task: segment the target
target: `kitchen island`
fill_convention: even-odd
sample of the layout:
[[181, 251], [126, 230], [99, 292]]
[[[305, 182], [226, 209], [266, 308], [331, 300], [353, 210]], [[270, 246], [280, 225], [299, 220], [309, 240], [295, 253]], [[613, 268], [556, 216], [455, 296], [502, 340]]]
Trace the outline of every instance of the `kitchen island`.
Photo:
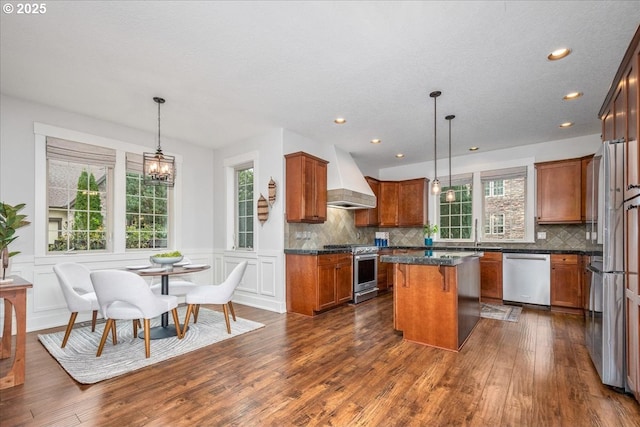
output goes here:
[[421, 250], [419, 251], [407, 251], [382, 256], [380, 261], [394, 264], [393, 276], [394, 308], [394, 329], [401, 331], [406, 340], [458, 352], [480, 319], [480, 269], [479, 258], [483, 256], [483, 252], [454, 252]]

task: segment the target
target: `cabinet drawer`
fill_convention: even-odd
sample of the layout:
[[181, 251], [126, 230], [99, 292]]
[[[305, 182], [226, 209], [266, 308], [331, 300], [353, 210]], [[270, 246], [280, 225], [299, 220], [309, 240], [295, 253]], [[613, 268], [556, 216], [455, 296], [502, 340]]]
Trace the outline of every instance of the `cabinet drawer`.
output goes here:
[[570, 264], [577, 265], [578, 263], [578, 255], [576, 254], [552, 254], [551, 257], [551, 264]]
[[348, 253], [340, 253], [338, 254], [324, 254], [318, 256], [318, 265], [322, 265], [342, 263], [351, 263], [352, 254]]
[[497, 261], [501, 262], [503, 257], [501, 252], [484, 252], [484, 256], [480, 258], [480, 262], [485, 261]]

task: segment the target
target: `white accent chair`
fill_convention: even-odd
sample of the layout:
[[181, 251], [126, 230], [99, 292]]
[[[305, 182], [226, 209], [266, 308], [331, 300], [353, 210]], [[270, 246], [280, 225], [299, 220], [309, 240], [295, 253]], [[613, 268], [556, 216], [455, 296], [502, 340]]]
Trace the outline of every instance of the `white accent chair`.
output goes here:
[[92, 311], [92, 332], [95, 331], [96, 321], [99, 307], [96, 295], [93, 288], [90, 276], [90, 270], [82, 264], [74, 263], [61, 263], [55, 265], [53, 269], [56, 275], [65, 299], [67, 306], [71, 313], [62, 343], [61, 348], [65, 347], [67, 343], [78, 313], [86, 311]]
[[247, 261], [243, 261], [236, 266], [224, 282], [218, 285], [210, 285], [198, 286], [193, 290], [186, 294], [186, 302], [188, 305], [183, 330], [186, 330], [191, 313], [193, 312], [194, 316], [194, 323], [197, 323], [197, 314], [199, 310], [200, 304], [221, 304], [223, 308], [227, 330], [230, 335], [231, 331], [229, 317], [229, 310], [231, 311], [234, 321], [236, 321], [235, 313], [231, 299], [235, 290], [240, 283], [247, 266]]
[[177, 310], [178, 301], [176, 296], [166, 295], [156, 295], [151, 291], [147, 282], [140, 276], [132, 272], [117, 270], [102, 270], [91, 273], [91, 277], [101, 311], [107, 321], [96, 356], [100, 357], [110, 330], [112, 331], [112, 338], [115, 344], [117, 343], [115, 331], [115, 319], [127, 319], [136, 321], [141, 318], [143, 319], [146, 358], [150, 358], [150, 319], [171, 310], [178, 338], [182, 339], [183, 335], [179, 324]]

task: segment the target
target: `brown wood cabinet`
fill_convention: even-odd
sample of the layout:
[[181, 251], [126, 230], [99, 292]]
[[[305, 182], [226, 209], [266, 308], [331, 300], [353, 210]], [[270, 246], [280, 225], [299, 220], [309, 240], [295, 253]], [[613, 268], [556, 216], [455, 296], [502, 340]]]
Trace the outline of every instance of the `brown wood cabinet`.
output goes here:
[[551, 285], [550, 294], [551, 300], [551, 306], [581, 309], [583, 305], [582, 296], [582, 284], [581, 279], [582, 273], [578, 255], [570, 254], [551, 254]]
[[[602, 141], [624, 138], [625, 144], [626, 171], [624, 181], [625, 199], [629, 199], [633, 193], [635, 185], [640, 185], [638, 174], [638, 166], [640, 166], [640, 151], [638, 147], [638, 131], [640, 127], [640, 117], [637, 112], [640, 107], [640, 91], [638, 87], [640, 76], [640, 26], [639, 26], [623, 58], [599, 113], [602, 123]], [[638, 202], [627, 203], [629, 209], [625, 209], [625, 235], [624, 240], [625, 252], [625, 289], [624, 302], [626, 310], [625, 331], [627, 345], [625, 359], [627, 371], [627, 385], [640, 403], [640, 290], [638, 280], [640, 274], [638, 244], [640, 237], [640, 224], [639, 209]]]
[[427, 221], [427, 202], [428, 180], [425, 178], [420, 178], [416, 179], [399, 181], [398, 200], [398, 226], [403, 227], [422, 227]]
[[379, 207], [381, 203], [380, 188], [380, 181], [374, 178], [366, 176], [365, 178], [371, 189], [376, 197], [377, 203], [375, 208], [365, 209], [357, 209], [355, 212], [355, 227], [377, 226], [380, 224], [379, 211]]
[[379, 225], [383, 227], [388, 227], [397, 226], [398, 220], [398, 201], [399, 183], [396, 181], [380, 181], [380, 203], [378, 208], [379, 210]]
[[303, 152], [298, 152], [285, 155], [286, 163], [286, 210], [287, 222], [322, 223], [326, 221], [327, 213], [327, 161]]
[[502, 252], [484, 252], [484, 256], [480, 258], [481, 288], [481, 300], [485, 302], [495, 300], [492, 302], [501, 302], [503, 298], [502, 264]]
[[[391, 263], [381, 262], [379, 257], [378, 259], [378, 272], [377, 277], [378, 285], [377, 285], [380, 291], [384, 291], [388, 290], [392, 287], [393, 283], [393, 264]], [[384, 255], [388, 255], [393, 254], [393, 249], [380, 249], [378, 253], [380, 257]]]
[[569, 159], [558, 161], [539, 163], [535, 163], [537, 178], [537, 222], [541, 224], [566, 223], [579, 223], [584, 220], [582, 196], [582, 159]]
[[323, 311], [352, 300], [352, 257], [351, 253], [341, 254], [305, 255], [291, 254], [286, 254], [286, 275], [287, 311], [312, 316]]
[[401, 181], [380, 181], [380, 191], [378, 199], [379, 203], [378, 208], [379, 221], [378, 225], [382, 227], [416, 227], [421, 226], [426, 223], [428, 212], [428, 200], [427, 196], [428, 186], [428, 180], [425, 178], [414, 179]]

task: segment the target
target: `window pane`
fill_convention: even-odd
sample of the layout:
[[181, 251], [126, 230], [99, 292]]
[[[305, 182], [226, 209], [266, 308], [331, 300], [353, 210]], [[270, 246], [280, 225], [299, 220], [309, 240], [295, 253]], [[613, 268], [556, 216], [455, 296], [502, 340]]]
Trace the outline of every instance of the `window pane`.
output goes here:
[[158, 248], [168, 248], [168, 229], [169, 225], [168, 208], [168, 193], [167, 188], [163, 186], [145, 185], [142, 174], [134, 172], [127, 172], [127, 195], [126, 218], [127, 222], [126, 237], [126, 249]]
[[483, 214], [484, 234], [485, 239], [492, 240], [523, 240], [525, 235], [526, 191], [526, 180], [525, 176], [520, 176], [503, 179], [497, 179], [490, 181], [484, 182], [485, 194], [483, 202]]
[[[443, 188], [439, 202], [440, 239], [456, 239], [467, 238], [471, 235], [472, 213], [472, 200], [471, 181], [467, 182], [462, 182], [458, 185]], [[446, 201], [446, 193], [449, 189], [453, 189], [455, 194], [455, 201], [451, 202]]]
[[236, 236], [237, 248], [248, 249], [253, 248], [253, 202], [253, 167], [236, 170]]
[[[73, 250], [106, 250], [106, 237], [107, 211], [106, 207], [109, 167], [75, 163], [69, 161], [48, 159], [47, 164], [47, 187], [48, 223], [57, 225], [47, 230], [48, 251], [59, 252]], [[97, 233], [89, 237], [89, 231]]]

